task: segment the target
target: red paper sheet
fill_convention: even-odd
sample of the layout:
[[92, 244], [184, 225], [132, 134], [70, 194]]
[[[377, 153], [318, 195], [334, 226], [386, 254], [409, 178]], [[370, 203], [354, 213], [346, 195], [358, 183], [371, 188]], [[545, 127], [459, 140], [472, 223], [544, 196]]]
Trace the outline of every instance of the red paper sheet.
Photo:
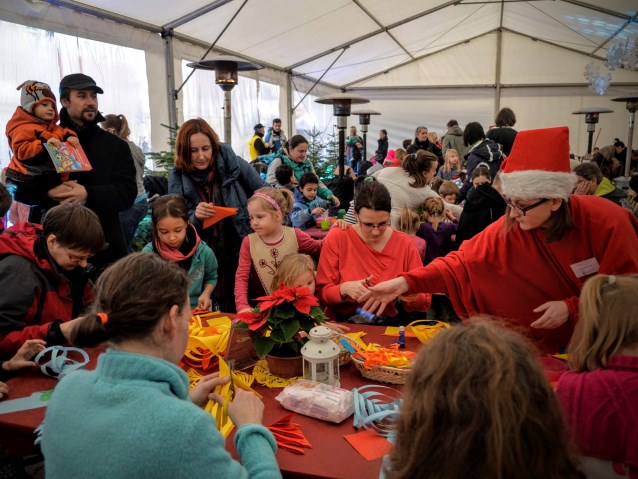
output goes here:
[[360, 431], [362, 432], [346, 435], [344, 437], [358, 453], [362, 455], [366, 460], [371, 461], [382, 457], [389, 453], [394, 446], [385, 438], [367, 430]]
[[215, 211], [215, 216], [205, 219], [203, 223], [203, 228], [205, 229], [226, 218], [237, 214], [238, 208], [228, 207], [212, 206]]

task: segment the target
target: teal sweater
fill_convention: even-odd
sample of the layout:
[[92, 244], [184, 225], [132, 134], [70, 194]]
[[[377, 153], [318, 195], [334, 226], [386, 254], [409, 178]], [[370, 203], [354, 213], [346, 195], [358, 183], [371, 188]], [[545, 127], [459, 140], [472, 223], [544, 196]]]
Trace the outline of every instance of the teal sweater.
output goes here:
[[[188, 273], [189, 281], [190, 279], [188, 292], [190, 300], [190, 307], [193, 309], [197, 307], [198, 299], [202, 292], [205, 285], [209, 284], [216, 285], [218, 277], [217, 271], [218, 265], [214, 251], [202, 240], [192, 258], [190, 267]], [[141, 252], [157, 253], [154, 249], [152, 243], [148, 243]]]
[[189, 381], [187, 375], [174, 364], [148, 355], [128, 353], [111, 349], [99, 357], [96, 371], [77, 371], [63, 378], [56, 387], [46, 414], [41, 444], [48, 479], [89, 478], [179, 478], [190, 479], [210, 477], [239, 479], [244, 478], [282, 478], [275, 458], [276, 444], [272, 434], [262, 425], [242, 425], [235, 434], [235, 445], [243, 464], [236, 462], [224, 448], [224, 438], [217, 430], [211, 415], [189, 401]]

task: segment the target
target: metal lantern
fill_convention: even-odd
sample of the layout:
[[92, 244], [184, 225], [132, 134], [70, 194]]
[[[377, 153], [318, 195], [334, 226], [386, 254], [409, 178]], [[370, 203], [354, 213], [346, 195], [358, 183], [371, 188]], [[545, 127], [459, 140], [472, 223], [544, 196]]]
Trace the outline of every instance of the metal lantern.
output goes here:
[[371, 115], [380, 115], [381, 113], [374, 110], [364, 109], [366, 110], [360, 110], [351, 113], [359, 116], [359, 122], [363, 136], [364, 151], [363, 156], [364, 160], [368, 160], [367, 155], [367, 138], [368, 126], [370, 123], [370, 119]]
[[310, 340], [302, 347], [301, 351], [303, 362], [304, 379], [315, 381], [334, 386], [340, 387], [339, 362], [340, 347], [332, 340], [333, 332], [331, 329], [324, 326], [316, 326], [309, 331]]
[[225, 55], [221, 55], [211, 59], [187, 64], [187, 66], [196, 69], [215, 70], [215, 82], [221, 87], [224, 92], [224, 142], [231, 145], [231, 91], [238, 82], [238, 71], [246, 71], [262, 69], [264, 67], [237, 57]]

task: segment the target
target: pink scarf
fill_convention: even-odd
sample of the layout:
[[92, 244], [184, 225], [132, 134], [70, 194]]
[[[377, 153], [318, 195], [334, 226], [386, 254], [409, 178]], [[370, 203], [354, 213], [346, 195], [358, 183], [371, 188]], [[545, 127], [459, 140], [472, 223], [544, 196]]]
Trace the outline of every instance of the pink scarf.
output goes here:
[[189, 226], [195, 238], [195, 244], [194, 246], [187, 255], [185, 255], [175, 248], [170, 247], [156, 238], [153, 241], [156, 251], [165, 259], [171, 262], [180, 262], [192, 257], [197, 250], [201, 241], [194, 226], [190, 223]]

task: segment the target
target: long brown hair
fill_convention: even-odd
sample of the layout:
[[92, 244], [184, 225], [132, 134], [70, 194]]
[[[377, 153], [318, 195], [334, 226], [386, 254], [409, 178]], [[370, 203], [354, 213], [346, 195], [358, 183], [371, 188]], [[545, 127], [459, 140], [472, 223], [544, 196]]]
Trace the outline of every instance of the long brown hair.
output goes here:
[[445, 205], [443, 200], [438, 196], [432, 197], [426, 199], [423, 204], [423, 215], [425, 220], [431, 223], [434, 231], [437, 231], [439, 225], [444, 218]]
[[481, 478], [502, 479], [515, 477], [521, 479], [584, 478], [571, 458], [559, 403], [529, 345], [520, 335], [485, 320], [474, 320], [439, 333], [419, 353], [406, 386], [396, 438], [396, 446], [391, 454], [391, 464], [385, 469], [388, 479], [437, 478], [448, 479]]
[[621, 352], [622, 348], [638, 346], [638, 279], [638, 275], [626, 276], [604, 275], [596, 275], [588, 280], [583, 287], [580, 296], [579, 305], [580, 317], [569, 345], [569, 363], [572, 369], [579, 371], [589, 371], [606, 366], [610, 357]]
[[122, 114], [114, 115], [116, 114], [106, 114], [105, 117], [105, 121], [101, 122], [100, 125], [103, 129], [107, 130], [112, 129], [116, 135], [120, 138], [124, 140], [128, 140], [131, 132], [126, 117]]
[[419, 228], [421, 222], [418, 214], [413, 210], [403, 207], [400, 214], [399, 221], [399, 225], [398, 230], [403, 232], [411, 236], [414, 236]]
[[218, 135], [206, 121], [200, 118], [187, 120], [179, 129], [176, 136], [175, 145], [175, 165], [178, 170], [184, 172], [191, 172], [195, 170], [191, 158], [191, 151], [190, 139], [193, 134], [201, 133], [205, 135], [210, 139], [212, 151], [212, 161], [214, 161], [215, 157], [221, 148], [221, 144]]

